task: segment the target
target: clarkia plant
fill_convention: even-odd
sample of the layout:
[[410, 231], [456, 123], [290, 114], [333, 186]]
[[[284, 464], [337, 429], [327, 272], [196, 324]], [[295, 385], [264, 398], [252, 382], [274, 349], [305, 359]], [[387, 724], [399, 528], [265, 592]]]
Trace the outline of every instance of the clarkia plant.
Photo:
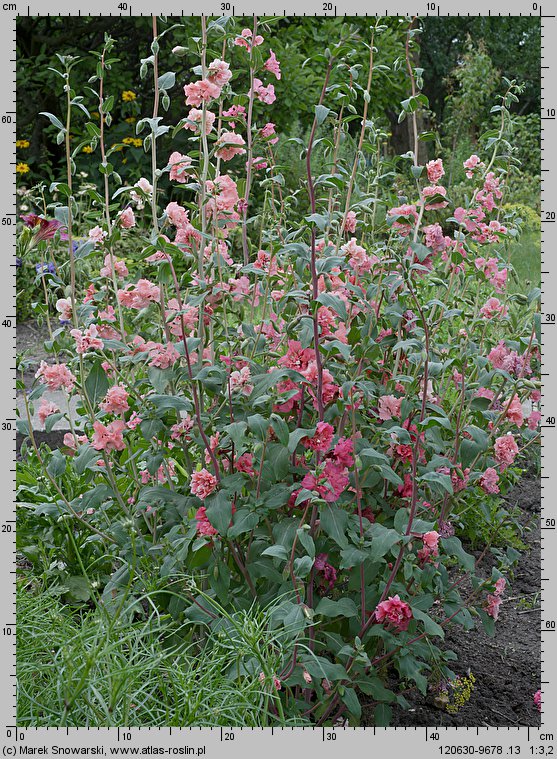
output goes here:
[[[278, 718], [297, 713], [322, 725], [346, 714], [357, 725], [363, 701], [371, 705], [376, 724], [389, 724], [392, 705], [406, 706], [404, 691], [457, 679], [442, 641], [448, 624], [470, 629], [479, 619], [492, 634], [506, 584], [503, 564], [486, 573], [482, 563], [490, 545], [477, 558], [466, 552], [451, 521], [455, 509], [471, 490], [492, 499], [505, 487], [508, 469], [539, 436], [539, 320], [536, 297], [507, 296], [511, 268], [506, 254], [519, 230], [502, 210], [507, 175], [514, 163], [508, 137], [509, 110], [520, 88], [510, 81], [494, 110], [501, 122], [464, 164], [469, 187], [466, 205], [453, 207], [440, 157], [419, 164], [424, 145], [417, 116], [428, 105], [411, 55], [416, 29], [408, 20], [406, 56], [410, 94], [400, 107], [413, 135], [413, 150], [398, 159], [398, 171], [405, 179], [397, 195], [380, 151], [381, 137], [367, 110], [385, 71], [373, 62], [385, 27], [375, 21], [364, 41], [349, 28], [321, 57], [323, 85], [307, 141], [298, 140], [306, 175], [293, 203], [276, 158], [278, 139], [271, 116], [285, 83], [272, 44], [272, 21], [255, 18], [242, 30], [230, 19], [200, 19], [200, 34], [170, 52], [154, 17], [150, 55], [142, 61], [141, 77], [153, 77], [154, 110], [136, 126], [152, 159], [152, 173], [131, 186], [120, 186], [104, 142], [110, 125], [110, 71], [113, 40], [107, 39], [90, 83], [101, 122], [86, 124], [94, 147], [101, 147], [102, 212], [77, 251], [74, 246], [71, 119], [87, 109], [71, 87], [72, 60], [61, 58], [68, 111], [57, 123], [68, 154], [67, 177], [56, 188], [68, 197], [62, 216], [68, 241], [67, 288], [55, 305], [61, 325], [52, 332], [52, 349], [66, 348], [67, 359], [41, 364], [28, 402], [50, 426], [64, 414], [44, 393], [53, 389], [79, 398], [79, 417], [55, 454], [38, 453], [58, 492], [58, 508], [120, 559], [99, 601], [110, 614], [120, 613], [124, 597], [143, 590], [145, 573], [156, 571], [172, 591], [156, 597], [173, 615], [203, 629], [222, 625], [222, 614], [275, 604], [271, 623], [291, 642], [274, 673], [245, 667], [241, 676], [258, 679]], [[141, 273], [133, 277], [117, 252], [134, 236], [142, 243]], [[98, 251], [103, 266], [81, 290], [77, 281], [80, 257]], [[193, 71], [160, 73], [163, 56], [197, 55]], [[184, 116], [177, 125], [164, 124], [164, 114], [177, 87], [184, 88]], [[58, 482], [69, 469], [78, 474], [84, 491], [71, 499]], [[47, 247], [50, 226], [27, 218], [28, 235]], [[313, 161], [323, 139], [329, 143], [327, 172], [316, 176]], [[163, 155], [159, 139], [171, 131], [177, 147]], [[159, 187], [169, 180], [173, 201]]]

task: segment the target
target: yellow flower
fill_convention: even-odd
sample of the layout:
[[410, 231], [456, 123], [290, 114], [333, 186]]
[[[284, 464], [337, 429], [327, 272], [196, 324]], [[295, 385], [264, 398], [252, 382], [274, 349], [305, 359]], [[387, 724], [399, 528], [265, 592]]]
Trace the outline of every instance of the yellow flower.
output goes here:
[[136, 117], [132, 116], [125, 118], [126, 123], [131, 124], [137, 123], [135, 122], [137, 121]]
[[23, 148], [21, 149], [27, 148], [30, 146], [30, 142], [28, 140], [24, 139], [19, 139], [21, 140], [16, 140], [16, 148]]
[[30, 168], [28, 164], [23, 162], [19, 162], [16, 166], [16, 173], [25, 174], [29, 172]]
[[132, 91], [127, 90], [127, 91], [122, 92], [122, 100], [125, 102], [131, 102], [135, 100], [137, 96], [135, 95], [137, 94]]
[[142, 141], [140, 138], [126, 137], [124, 139], [123, 137], [123, 142], [127, 145], [131, 145], [138, 148], [142, 146]]
[[89, 154], [93, 152], [93, 148], [89, 145], [87, 145], [82, 148], [82, 152], [87, 153]]

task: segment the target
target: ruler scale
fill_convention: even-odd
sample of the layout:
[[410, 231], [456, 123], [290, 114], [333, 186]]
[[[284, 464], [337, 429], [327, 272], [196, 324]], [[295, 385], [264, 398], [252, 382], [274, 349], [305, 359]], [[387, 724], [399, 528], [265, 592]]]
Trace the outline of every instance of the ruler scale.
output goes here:
[[[557, 23], [553, 4], [515, 0], [484, 2], [473, 0], [461, 5], [453, 0], [429, 2], [402, 0], [391, 7], [361, 0], [347, 0], [342, 5], [316, 0], [303, 0], [275, 7], [270, 0], [225, 2], [206, 0], [202, 5], [162, 2], [99, 0], [90, 5], [66, 0], [35, 0], [34, 4], [0, 3], [1, 76], [0, 149], [4, 180], [1, 185], [0, 232], [3, 245], [0, 284], [0, 336], [3, 360], [0, 418], [0, 463], [6, 500], [2, 505], [0, 559], [2, 611], [0, 618], [1, 646], [0, 667], [1, 687], [0, 742], [4, 756], [35, 755], [173, 755], [217, 757], [224, 754], [234, 757], [259, 756], [263, 751], [279, 757], [287, 750], [301, 756], [313, 750], [323, 757], [337, 756], [340, 751], [386, 751], [414, 756], [484, 755], [537, 757], [557, 754], [557, 727], [552, 722], [557, 710], [556, 670], [557, 666], [557, 525], [553, 502], [553, 455], [557, 457], [556, 426], [557, 409], [552, 391], [557, 391], [557, 300], [553, 300], [552, 284], [557, 287], [557, 268], [554, 252], [557, 248], [557, 90], [553, 77], [557, 74]], [[544, 399], [542, 403], [542, 488], [541, 492], [542, 590], [541, 650], [543, 709], [541, 727], [428, 727], [352, 728], [348, 727], [266, 728], [22, 728], [16, 726], [15, 595], [16, 565], [15, 523], [16, 311], [16, 278], [15, 239], [17, 200], [15, 176], [16, 98], [16, 16], [149, 16], [153, 13], [172, 16], [222, 15], [351, 16], [534, 16], [541, 18], [542, 236], [542, 322]]]

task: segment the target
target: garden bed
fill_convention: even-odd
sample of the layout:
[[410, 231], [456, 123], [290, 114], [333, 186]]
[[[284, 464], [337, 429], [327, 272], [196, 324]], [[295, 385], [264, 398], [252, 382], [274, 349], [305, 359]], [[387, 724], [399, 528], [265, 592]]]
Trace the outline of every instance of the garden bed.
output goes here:
[[[489, 637], [480, 625], [468, 633], [456, 626], [448, 631], [444, 645], [458, 655], [457, 674], [466, 675], [470, 672], [476, 677], [475, 688], [468, 703], [457, 714], [450, 714], [434, 705], [433, 698], [425, 698], [415, 690], [407, 696], [411, 706], [409, 710], [398, 709], [394, 712], [393, 723], [398, 726], [532, 726], [540, 724], [540, 716], [533, 703], [532, 695], [538, 689], [541, 677], [540, 656], [541, 635], [540, 582], [540, 557], [541, 551], [539, 514], [540, 506], [540, 479], [532, 469], [528, 469], [506, 498], [510, 507], [517, 507], [521, 510], [520, 523], [525, 530], [522, 540], [527, 546], [509, 579], [508, 596], [502, 604], [494, 638]], [[484, 564], [491, 570], [488, 556]]]

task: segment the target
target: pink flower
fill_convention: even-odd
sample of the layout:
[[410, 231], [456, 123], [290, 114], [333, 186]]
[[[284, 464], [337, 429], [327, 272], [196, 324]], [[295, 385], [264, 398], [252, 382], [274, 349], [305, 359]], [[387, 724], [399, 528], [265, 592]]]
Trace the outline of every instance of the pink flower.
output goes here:
[[432, 198], [437, 196], [446, 197], [447, 192], [445, 187], [438, 185], [433, 185], [431, 186], [427, 186], [422, 189], [422, 194], [425, 205], [425, 210], [436, 210], [444, 208], [448, 205], [448, 201], [444, 200], [437, 200], [434, 202], [428, 202], [428, 198]]
[[480, 478], [479, 483], [482, 489], [487, 493], [492, 494], [496, 494], [500, 492], [498, 486], [499, 476], [497, 472], [493, 467], [488, 467], [485, 471]]
[[203, 500], [209, 496], [216, 489], [217, 483], [217, 478], [204, 468], [199, 471], [193, 472], [191, 476], [190, 490], [192, 494]]
[[464, 168], [467, 169], [466, 175], [470, 180], [473, 176], [473, 171], [477, 168], [481, 168], [484, 164], [477, 155], [473, 154], [465, 161], [463, 163]]
[[119, 213], [118, 219], [120, 226], [124, 229], [129, 229], [135, 226], [136, 224], [135, 216], [133, 210], [130, 208], [125, 208]]
[[145, 308], [152, 302], [158, 302], [160, 299], [160, 288], [156, 285], [145, 279], [140, 279], [132, 289], [118, 290], [117, 295], [119, 302], [124, 306], [139, 309]]
[[395, 417], [399, 417], [401, 412], [401, 407], [402, 399], [391, 395], [386, 395], [379, 398], [378, 407], [378, 417], [383, 421], [387, 421]]
[[272, 104], [276, 99], [275, 91], [273, 85], [264, 86], [261, 80], [257, 78], [254, 78], [253, 85], [253, 94], [257, 96], [260, 101], [266, 104]]
[[189, 223], [189, 219], [188, 212], [185, 208], [174, 201], [168, 203], [165, 209], [165, 212], [171, 224], [177, 228], [183, 227]]
[[51, 390], [57, 390], [64, 388], [67, 392], [71, 392], [75, 386], [76, 378], [68, 368], [66, 364], [47, 365], [45, 361], [41, 361], [39, 368], [35, 376], [42, 384], [46, 384]]
[[101, 226], [96, 226], [90, 230], [88, 234], [90, 240], [94, 242], [95, 244], [99, 244], [103, 243], [104, 239], [107, 235], [107, 232], [102, 230]]
[[248, 51], [251, 51], [252, 46], [255, 47], [261, 45], [265, 39], [261, 35], [257, 35], [253, 38], [253, 32], [247, 28], [242, 31], [241, 36], [236, 37], [234, 41], [234, 45], [245, 47]]
[[280, 63], [277, 59], [275, 53], [270, 48], [270, 56], [264, 65], [265, 69], [276, 76], [277, 80], [281, 79]]
[[232, 77], [232, 73], [229, 69], [231, 64], [219, 59], [215, 59], [209, 64], [208, 71], [208, 80], [221, 89]]
[[319, 451], [323, 452], [327, 451], [330, 447], [334, 433], [334, 429], [333, 426], [325, 422], [319, 422], [317, 425], [315, 434], [311, 438], [307, 437], [302, 439], [302, 443], [305, 447], [315, 451]]
[[351, 467], [354, 463], [353, 453], [354, 447], [353, 440], [340, 437], [332, 452], [329, 456], [333, 459], [336, 465], [342, 468]]
[[273, 137], [273, 138], [268, 141], [272, 144], [278, 143], [278, 137], [274, 137], [273, 136], [276, 134], [275, 129], [275, 124], [270, 122], [269, 122], [261, 129], [260, 133], [263, 138]]
[[92, 447], [98, 450], [102, 450], [109, 451], [114, 450], [121, 451], [126, 447], [123, 438], [123, 432], [126, 426], [124, 421], [120, 420], [116, 420], [105, 426], [100, 421], [95, 421], [93, 425], [94, 433], [92, 443]]
[[503, 304], [496, 298], [494, 297], [489, 299], [481, 308], [479, 313], [486, 319], [491, 319], [498, 315], [504, 317], [507, 315], [508, 311], [507, 307]]
[[436, 531], [430, 531], [422, 534], [422, 539], [425, 546], [433, 552], [436, 553], [438, 550], [438, 545], [440, 534]]
[[524, 420], [523, 416], [523, 412], [522, 405], [519, 398], [517, 394], [515, 394], [512, 399], [510, 404], [507, 410], [507, 418], [519, 428], [522, 426]]
[[176, 440], [180, 439], [184, 436], [187, 436], [192, 429], [194, 424], [193, 420], [188, 413], [180, 422], [176, 424], [171, 427], [171, 439]]
[[162, 369], [167, 369], [174, 365], [179, 360], [180, 355], [172, 343], [164, 344], [149, 342], [145, 344], [149, 352], [150, 360], [150, 365]]
[[142, 422], [142, 418], [134, 411], [130, 417], [126, 425], [130, 430], [135, 430]]
[[127, 400], [129, 396], [126, 390], [121, 383], [110, 388], [107, 392], [104, 400], [99, 404], [101, 409], [108, 413], [113, 413], [118, 414], [123, 413], [129, 409], [129, 405]]
[[506, 581], [504, 577], [501, 577], [496, 581], [495, 585], [495, 589], [494, 594], [498, 596], [502, 595], [505, 590], [506, 585]]
[[529, 430], [536, 430], [540, 421], [541, 421], [542, 415], [539, 411], [532, 411], [530, 415], [527, 420]]
[[332, 590], [337, 579], [337, 573], [335, 568], [327, 560], [329, 555], [325, 553], [321, 553], [316, 556], [314, 562], [314, 569], [320, 576], [320, 585], [322, 589]]
[[495, 621], [498, 619], [501, 602], [500, 595], [488, 594], [485, 609], [487, 614], [492, 617]]
[[54, 403], [43, 398], [42, 397], [40, 407], [38, 411], [38, 417], [42, 424], [44, 424], [46, 419], [53, 414], [58, 413], [60, 410], [58, 406]]
[[356, 213], [353, 211], [348, 211], [345, 218], [344, 223], [344, 230], [349, 233], [355, 233], [357, 220]]
[[230, 375], [230, 388], [231, 392], [240, 392], [245, 396], [249, 396], [255, 387], [251, 383], [251, 373], [249, 367], [246, 366], [238, 371], [233, 371]]
[[411, 609], [407, 603], [401, 600], [397, 594], [378, 604], [374, 613], [378, 622], [385, 622], [393, 624], [399, 631], [405, 631], [408, 627], [413, 615]]
[[197, 532], [199, 536], [210, 537], [218, 535], [218, 531], [210, 522], [206, 514], [206, 507], [202, 506], [197, 510], [195, 518], [197, 522]]
[[250, 453], [244, 453], [236, 459], [234, 463], [234, 467], [237, 471], [246, 473], [250, 475], [254, 475], [253, 462], [253, 455]]
[[56, 303], [56, 309], [60, 314], [60, 320], [65, 321], [71, 321], [73, 313], [71, 301], [68, 299], [59, 299]]
[[502, 469], [504, 469], [513, 463], [515, 458], [518, 453], [519, 449], [513, 435], [509, 434], [496, 439], [494, 446], [494, 453], [496, 461], [500, 464]]
[[302, 674], [302, 676], [304, 680], [307, 684], [311, 684], [312, 682], [312, 677], [306, 669], [304, 667]]
[[395, 219], [392, 224], [392, 228], [398, 231], [400, 235], [407, 236], [418, 219], [418, 214], [415, 205], [404, 204], [399, 207], [396, 207], [388, 210], [387, 216]]
[[351, 238], [348, 242], [343, 245], [340, 249], [349, 259], [350, 266], [359, 274], [368, 273], [377, 259], [372, 258], [368, 256], [364, 248], [356, 243], [356, 238]]
[[197, 107], [203, 103], [207, 103], [214, 99], [219, 97], [221, 92], [221, 88], [211, 81], [207, 79], [203, 79], [196, 82], [191, 83], [184, 86], [184, 92], [186, 96], [186, 105]]
[[433, 184], [437, 184], [442, 177], [445, 173], [443, 165], [442, 159], [438, 159], [434, 160], [430, 160], [426, 165], [428, 180]]
[[451, 239], [445, 236], [441, 227], [438, 223], [434, 224], [425, 226], [422, 230], [425, 236], [425, 243], [428, 248], [431, 248], [434, 253], [442, 252], [447, 246]]
[[105, 277], [112, 278], [113, 270], [116, 276], [122, 279], [128, 276], [129, 273], [126, 265], [124, 261], [113, 256], [112, 254], [108, 253], [104, 259], [104, 265], [99, 271], [100, 276]]
[[141, 191], [147, 195], [151, 195], [153, 191], [153, 187], [150, 183], [146, 178], [143, 177], [138, 180], [134, 186], [141, 190]]
[[[186, 118], [189, 120], [184, 123], [184, 128], [197, 133], [201, 131], [201, 126], [203, 122], [203, 111], [193, 108], [189, 112]], [[205, 134], [207, 135], [211, 132], [216, 116], [211, 111], [205, 110]]]
[[242, 154], [246, 152], [243, 146], [245, 142], [242, 136], [235, 133], [226, 131], [221, 133], [221, 135], [217, 143], [217, 148], [216, 155], [225, 161], [231, 160], [234, 156]]
[[98, 336], [98, 327], [94, 324], [92, 324], [83, 331], [76, 329], [71, 329], [70, 334], [76, 340], [76, 350], [78, 354], [83, 354], [90, 350], [100, 350], [104, 347], [104, 343]]
[[533, 702], [535, 706], [541, 714], [542, 708], [542, 693], [540, 689], [533, 694]]
[[188, 180], [187, 173], [188, 169], [191, 165], [192, 161], [191, 157], [182, 154], [175, 150], [170, 156], [167, 163], [170, 165], [170, 179], [179, 183], [184, 183]]

